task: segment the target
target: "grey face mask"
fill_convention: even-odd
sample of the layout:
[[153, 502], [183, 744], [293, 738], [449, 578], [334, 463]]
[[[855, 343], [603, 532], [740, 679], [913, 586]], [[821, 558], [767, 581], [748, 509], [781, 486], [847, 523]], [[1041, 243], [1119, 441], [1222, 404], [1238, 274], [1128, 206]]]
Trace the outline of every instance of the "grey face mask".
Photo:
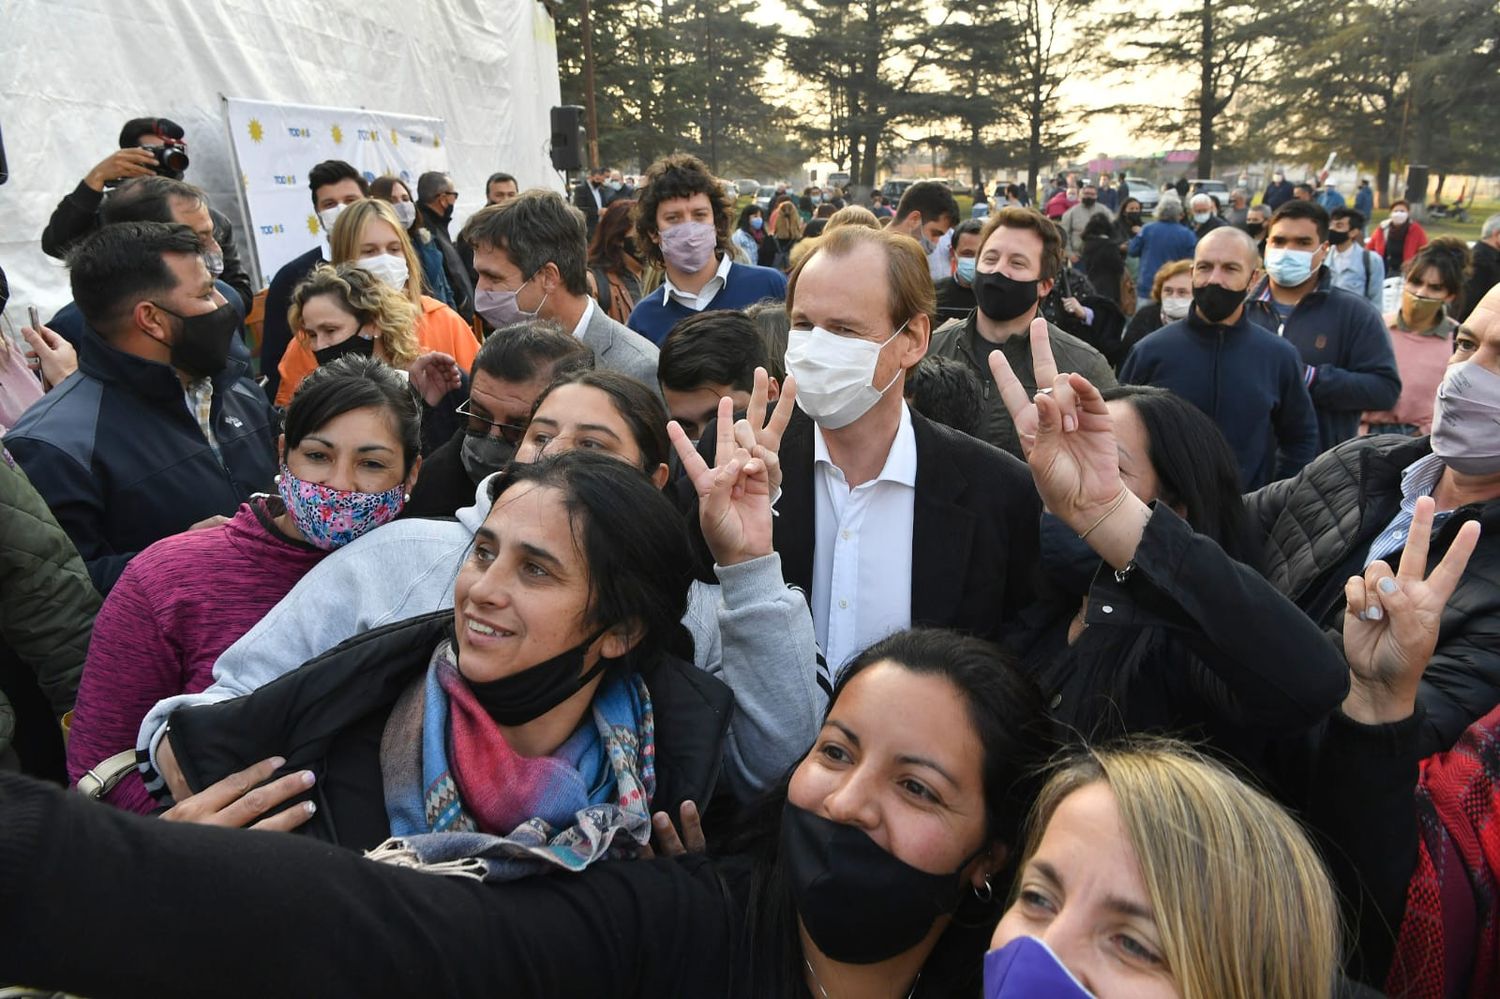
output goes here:
[[502, 438], [466, 432], [460, 451], [460, 459], [468, 475], [476, 485], [487, 476], [498, 471], [510, 462], [517, 448]]

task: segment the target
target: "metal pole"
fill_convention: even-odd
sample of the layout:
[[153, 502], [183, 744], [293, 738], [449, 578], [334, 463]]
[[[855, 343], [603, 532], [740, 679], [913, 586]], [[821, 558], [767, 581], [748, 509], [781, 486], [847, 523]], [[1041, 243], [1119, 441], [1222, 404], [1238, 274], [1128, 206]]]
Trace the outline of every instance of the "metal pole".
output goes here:
[[590, 0], [581, 0], [581, 24], [583, 48], [587, 139], [589, 161], [591, 168], [597, 169], [601, 164], [599, 156], [595, 93], [594, 63], [590, 15]]

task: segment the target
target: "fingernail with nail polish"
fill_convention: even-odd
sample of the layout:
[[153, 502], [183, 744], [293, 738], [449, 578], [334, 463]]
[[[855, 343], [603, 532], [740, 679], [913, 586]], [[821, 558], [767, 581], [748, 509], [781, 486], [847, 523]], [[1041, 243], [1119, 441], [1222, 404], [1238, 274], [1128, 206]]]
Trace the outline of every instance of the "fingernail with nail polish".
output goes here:
[[1374, 621], [1378, 621], [1383, 618], [1383, 614], [1381, 608], [1372, 606], [1366, 612], [1368, 620]]
[[1379, 581], [1378, 586], [1382, 593], [1391, 594], [1396, 593], [1398, 588], [1395, 580], [1391, 577], [1384, 577]]

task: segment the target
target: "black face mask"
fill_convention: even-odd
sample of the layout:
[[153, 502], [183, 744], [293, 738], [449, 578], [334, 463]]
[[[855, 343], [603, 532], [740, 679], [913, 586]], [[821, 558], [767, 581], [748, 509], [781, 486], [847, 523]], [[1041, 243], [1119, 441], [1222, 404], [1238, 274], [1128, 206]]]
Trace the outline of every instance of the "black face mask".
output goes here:
[[998, 271], [990, 272], [976, 271], [973, 286], [978, 307], [990, 319], [999, 322], [1011, 321], [1022, 315], [1038, 301], [1038, 280], [1021, 281], [1010, 278]]
[[1244, 228], [1247, 233], [1253, 237], [1258, 237], [1262, 232], [1264, 228], [1264, 223], [1246, 223]]
[[831, 960], [854, 964], [871, 964], [894, 957], [922, 941], [939, 917], [953, 913], [962, 901], [966, 885], [960, 876], [972, 857], [950, 874], [932, 874], [912, 867], [879, 846], [858, 827], [829, 821], [788, 802], [784, 807], [781, 824], [781, 855], [797, 912], [817, 948]]
[[1062, 520], [1050, 512], [1042, 512], [1039, 535], [1040, 547], [1040, 560], [1043, 572], [1049, 580], [1067, 594], [1080, 597], [1087, 595], [1091, 588], [1093, 580], [1102, 562], [1102, 558]]
[[226, 365], [233, 335], [240, 323], [239, 316], [227, 302], [210, 313], [183, 316], [156, 303], [158, 308], [180, 321], [170, 348], [170, 366], [194, 378], [211, 377], [220, 373]]
[[1336, 247], [1343, 245], [1350, 240], [1350, 233], [1347, 231], [1339, 231], [1330, 229], [1327, 236], [1327, 240], [1330, 245]]
[[1142, 216], [1139, 212], [1125, 213], [1125, 219], [1128, 225], [1140, 225]]
[[608, 667], [613, 661], [602, 657], [586, 674], [580, 675], [587, 648], [605, 632], [601, 629], [579, 645], [552, 658], [515, 674], [484, 682], [465, 681], [483, 708], [499, 725], [515, 727], [537, 719], [574, 695]]
[[1094, 198], [1085, 197], [1081, 199], [1081, 203], [1084, 207], [1089, 208], [1093, 207], [1098, 199]]
[[313, 353], [320, 366], [326, 366], [341, 357], [352, 355], [369, 358], [373, 356], [374, 340], [365, 338], [357, 332], [355, 334], [338, 343], [328, 347], [314, 350]]
[[1193, 297], [1194, 306], [1203, 318], [1214, 324], [1222, 323], [1242, 305], [1248, 288], [1232, 289], [1216, 284], [1207, 284], [1202, 286], [1194, 286]]
[[510, 462], [516, 451], [516, 446], [505, 440], [487, 433], [474, 433], [466, 431], [460, 449], [460, 460], [467, 474], [476, 485], [487, 476], [498, 471]]

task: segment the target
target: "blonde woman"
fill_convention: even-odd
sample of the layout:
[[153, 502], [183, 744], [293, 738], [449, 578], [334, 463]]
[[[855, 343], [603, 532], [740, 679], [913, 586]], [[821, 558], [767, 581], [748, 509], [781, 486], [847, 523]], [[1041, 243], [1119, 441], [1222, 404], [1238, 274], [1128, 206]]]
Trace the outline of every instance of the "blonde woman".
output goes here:
[[785, 271], [790, 269], [791, 253], [794, 246], [802, 239], [804, 226], [796, 207], [791, 201], [784, 201], [777, 206], [772, 215], [770, 230], [779, 247], [774, 261], [778, 269]]
[[[333, 264], [352, 264], [369, 272], [405, 298], [417, 312], [414, 328], [419, 354], [434, 353], [441, 355], [437, 382], [451, 390], [461, 386], [460, 370], [468, 372], [479, 346], [471, 327], [455, 312], [441, 302], [421, 293], [422, 271], [414, 247], [390, 203], [376, 199], [366, 199], [352, 203], [339, 216], [329, 237]], [[317, 367], [317, 360], [303, 337], [295, 337], [278, 365], [281, 379], [275, 402], [279, 407], [288, 404], [301, 379]], [[424, 397], [431, 401], [424, 364], [414, 376]]]

